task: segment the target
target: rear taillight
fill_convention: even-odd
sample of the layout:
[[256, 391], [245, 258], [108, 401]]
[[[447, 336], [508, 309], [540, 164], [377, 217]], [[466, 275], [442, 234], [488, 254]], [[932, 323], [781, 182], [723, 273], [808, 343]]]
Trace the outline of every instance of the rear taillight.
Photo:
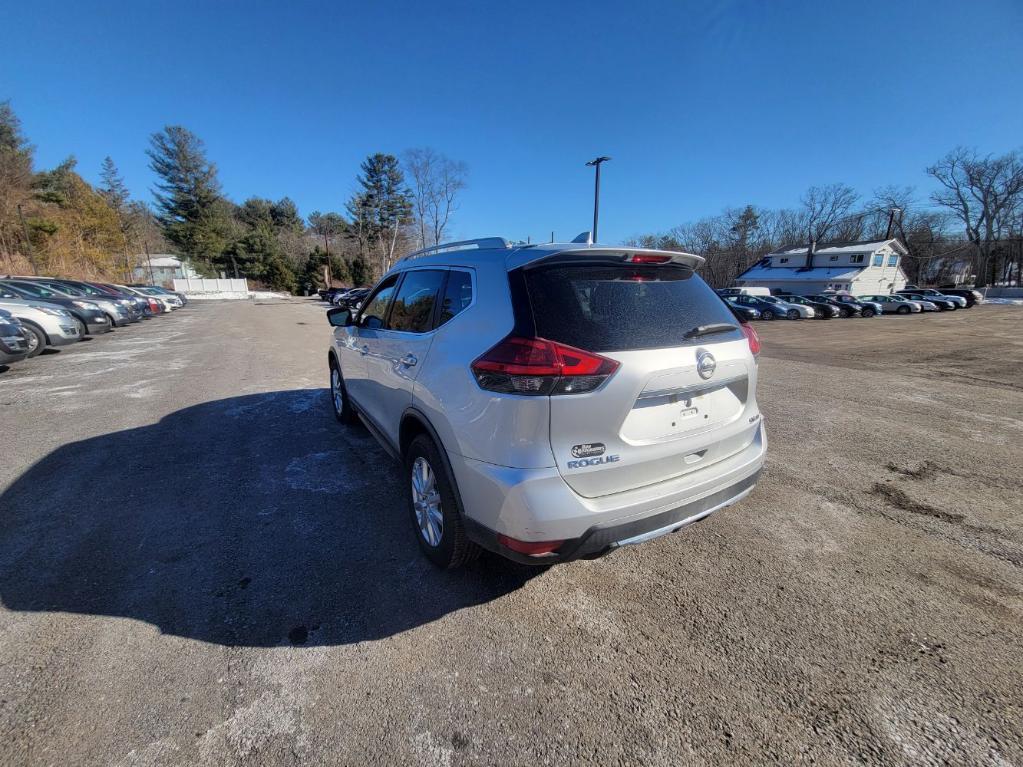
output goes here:
[[743, 333], [747, 339], [751, 353], [756, 356], [761, 352], [761, 343], [758, 334], [751, 324], [745, 323], [740, 326]]
[[471, 368], [480, 388], [495, 392], [530, 395], [576, 394], [595, 390], [616, 371], [620, 363], [599, 355], [545, 339], [508, 336], [472, 363]]

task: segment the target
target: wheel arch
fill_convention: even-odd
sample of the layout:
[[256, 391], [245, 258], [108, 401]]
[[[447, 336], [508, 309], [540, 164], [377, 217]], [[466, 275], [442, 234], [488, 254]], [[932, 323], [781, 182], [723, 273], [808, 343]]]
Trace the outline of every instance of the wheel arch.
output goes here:
[[33, 320], [18, 317], [21, 323], [32, 328], [42, 334], [43, 337], [47, 346], [51, 345], [51, 341], [49, 335], [43, 327]]

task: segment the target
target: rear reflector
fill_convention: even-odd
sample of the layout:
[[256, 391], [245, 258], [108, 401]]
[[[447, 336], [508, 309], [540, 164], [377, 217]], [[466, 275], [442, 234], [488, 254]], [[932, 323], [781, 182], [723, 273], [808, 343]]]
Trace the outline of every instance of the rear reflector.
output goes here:
[[626, 256], [625, 261], [637, 264], [658, 264], [670, 262], [673, 257], [666, 255], [645, 254], [639, 253], [634, 253]]
[[742, 331], [747, 339], [751, 353], [755, 356], [759, 354], [761, 350], [761, 343], [758, 334], [751, 324], [745, 323], [740, 326]]
[[619, 363], [599, 355], [545, 339], [508, 336], [472, 363], [471, 368], [480, 388], [496, 392], [531, 395], [573, 394], [593, 391], [617, 370]]
[[541, 556], [551, 554], [557, 551], [564, 542], [563, 540], [530, 542], [517, 540], [502, 534], [498, 534], [497, 539], [498, 543], [513, 551], [531, 556]]

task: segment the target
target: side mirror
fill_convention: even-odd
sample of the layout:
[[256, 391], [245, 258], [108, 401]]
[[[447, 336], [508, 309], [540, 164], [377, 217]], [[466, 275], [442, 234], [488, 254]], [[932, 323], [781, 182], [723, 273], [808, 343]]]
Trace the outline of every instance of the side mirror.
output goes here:
[[345, 308], [338, 307], [327, 310], [327, 318], [330, 325], [336, 327], [346, 327], [352, 325], [352, 316], [349, 310]]

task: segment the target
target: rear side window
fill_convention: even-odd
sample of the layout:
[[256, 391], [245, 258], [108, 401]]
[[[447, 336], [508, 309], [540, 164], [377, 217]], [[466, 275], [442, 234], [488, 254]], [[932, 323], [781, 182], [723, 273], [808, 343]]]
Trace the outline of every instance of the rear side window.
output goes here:
[[444, 324], [469, 306], [472, 302], [473, 297], [471, 276], [467, 271], [450, 270], [441, 309], [438, 326]]
[[[679, 266], [634, 266], [624, 265], [552, 266], [525, 271], [525, 279], [537, 333], [542, 337], [594, 352], [674, 347], [689, 343], [712, 343], [742, 337], [735, 317], [719, 297], [690, 268]], [[736, 324], [736, 330], [686, 341], [683, 335], [700, 326], [718, 323]]]
[[414, 270], [406, 273], [391, 308], [387, 327], [392, 330], [416, 333], [423, 333], [431, 330], [435, 305], [444, 281], [445, 272], [441, 270]]

